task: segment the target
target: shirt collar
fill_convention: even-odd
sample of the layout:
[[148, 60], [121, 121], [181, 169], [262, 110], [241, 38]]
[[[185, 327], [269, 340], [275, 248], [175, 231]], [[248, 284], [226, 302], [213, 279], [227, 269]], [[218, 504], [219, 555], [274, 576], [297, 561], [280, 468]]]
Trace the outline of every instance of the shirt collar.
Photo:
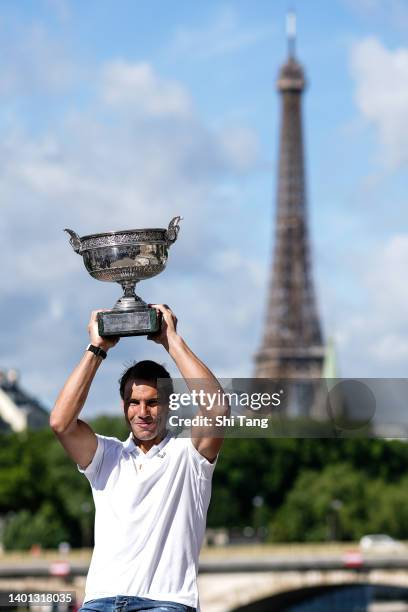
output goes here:
[[158, 454], [161, 450], [167, 443], [171, 437], [171, 433], [167, 431], [167, 433], [161, 442], [152, 446], [146, 454], [135, 444], [132, 433], [130, 433], [127, 439], [123, 444], [124, 446], [124, 450], [128, 453], [134, 453], [142, 456], [146, 458], [151, 458]]

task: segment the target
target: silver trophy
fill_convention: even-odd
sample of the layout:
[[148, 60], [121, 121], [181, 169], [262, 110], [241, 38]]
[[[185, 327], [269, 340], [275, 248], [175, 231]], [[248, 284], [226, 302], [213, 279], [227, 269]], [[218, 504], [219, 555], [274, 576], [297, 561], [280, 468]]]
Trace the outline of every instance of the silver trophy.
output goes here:
[[179, 223], [182, 217], [178, 216], [171, 220], [167, 229], [138, 229], [95, 234], [80, 237], [71, 229], [64, 229], [71, 237], [70, 243], [76, 253], [82, 256], [86, 268], [90, 275], [98, 280], [118, 283], [122, 286], [124, 293], [117, 301], [113, 309], [98, 313], [98, 327], [100, 336], [128, 336], [150, 334], [160, 330], [160, 317], [156, 310], [148, 306], [135, 292], [136, 283], [157, 275], [164, 270], [168, 257], [168, 249], [176, 241], [180, 227]]

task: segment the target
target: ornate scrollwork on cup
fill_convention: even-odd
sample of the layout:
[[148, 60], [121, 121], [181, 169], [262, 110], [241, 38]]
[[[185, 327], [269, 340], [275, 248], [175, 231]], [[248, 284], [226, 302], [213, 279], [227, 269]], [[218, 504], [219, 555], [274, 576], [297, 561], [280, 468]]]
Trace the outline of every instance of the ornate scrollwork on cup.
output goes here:
[[145, 266], [132, 266], [120, 268], [95, 270], [91, 271], [91, 275], [98, 280], [116, 282], [121, 283], [127, 280], [140, 280], [149, 278], [158, 274], [163, 270], [164, 266], [162, 265], [149, 265]]
[[167, 242], [166, 237], [166, 230], [136, 230], [131, 232], [115, 233], [108, 235], [97, 235], [81, 238], [81, 252], [95, 248], [111, 246], [134, 245], [155, 243], [164, 244]]

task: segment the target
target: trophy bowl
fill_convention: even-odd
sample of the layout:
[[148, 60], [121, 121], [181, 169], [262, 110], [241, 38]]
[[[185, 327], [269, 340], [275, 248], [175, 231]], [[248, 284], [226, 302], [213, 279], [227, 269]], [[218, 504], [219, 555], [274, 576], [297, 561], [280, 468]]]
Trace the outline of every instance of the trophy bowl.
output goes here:
[[105, 336], [114, 335], [125, 336], [155, 333], [160, 329], [160, 320], [155, 309], [149, 307], [135, 292], [136, 282], [158, 275], [166, 268], [169, 247], [176, 241], [180, 227], [179, 223], [182, 217], [178, 216], [171, 220], [167, 229], [160, 228], [127, 230], [88, 235], [81, 237], [71, 229], [64, 229], [70, 236], [70, 243], [76, 253], [82, 256], [86, 269], [93, 278], [103, 281], [119, 283], [123, 289], [123, 295], [117, 301], [113, 309], [98, 313], [99, 334]]

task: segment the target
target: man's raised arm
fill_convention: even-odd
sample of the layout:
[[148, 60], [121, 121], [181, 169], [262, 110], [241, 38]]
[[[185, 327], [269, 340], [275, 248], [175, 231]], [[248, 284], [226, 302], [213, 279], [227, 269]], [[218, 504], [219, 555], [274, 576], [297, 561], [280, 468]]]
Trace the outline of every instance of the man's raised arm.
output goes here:
[[[82, 468], [86, 468], [91, 463], [97, 448], [97, 437], [89, 425], [78, 418], [86, 400], [95, 375], [103, 359], [87, 349], [81, 360], [67, 380], [57, 399], [50, 416], [50, 426], [56, 435], [69, 456]], [[118, 342], [118, 338], [108, 338], [99, 336], [96, 317], [98, 311], [93, 311], [88, 327], [90, 343], [106, 352]]]
[[[163, 345], [173, 359], [191, 392], [196, 391], [199, 397], [201, 392], [205, 396], [211, 395], [218, 399], [223, 397], [223, 391], [219, 382], [209, 369], [193, 352], [177, 332], [177, 319], [172, 311], [165, 305], [155, 305], [154, 307], [162, 313], [162, 328], [160, 333], [151, 337], [154, 341]], [[230, 412], [229, 406], [215, 402], [210, 403], [204, 400], [200, 405], [199, 415], [211, 417], [212, 426], [192, 427], [191, 434], [193, 443], [198, 452], [211, 462], [215, 459], [223, 443], [222, 427], [215, 426], [215, 420], [217, 416], [228, 416]], [[211, 410], [206, 409], [211, 405]]]

